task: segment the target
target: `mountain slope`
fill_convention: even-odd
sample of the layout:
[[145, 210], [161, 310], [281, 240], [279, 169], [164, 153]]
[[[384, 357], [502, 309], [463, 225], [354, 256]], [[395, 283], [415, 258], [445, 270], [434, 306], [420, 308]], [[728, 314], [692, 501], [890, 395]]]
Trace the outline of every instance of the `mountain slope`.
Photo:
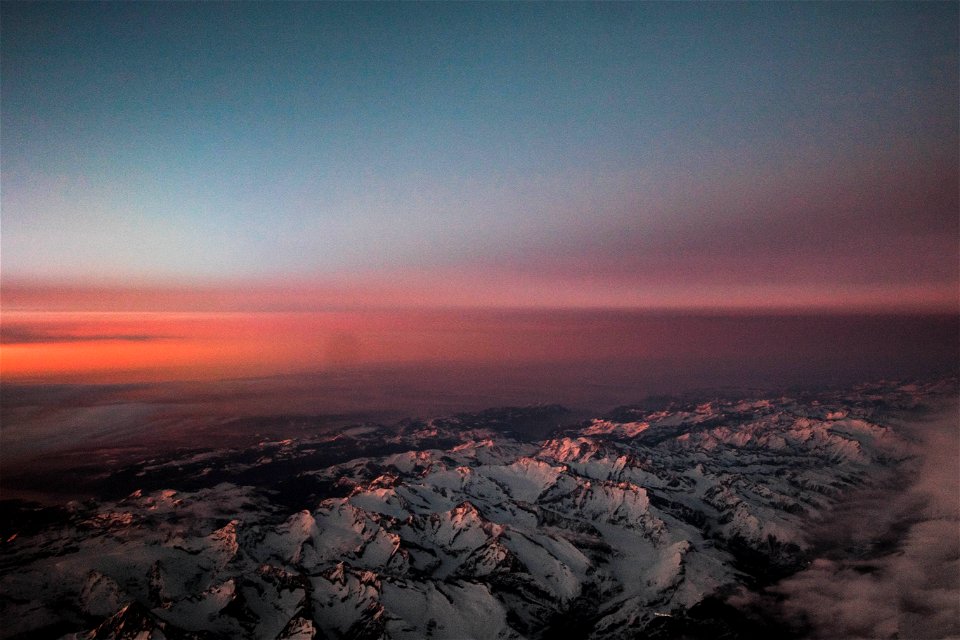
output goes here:
[[[885, 386], [815, 397], [668, 404], [658, 409], [624, 407], [602, 418], [555, 430], [547, 439], [529, 439], [509, 429], [510, 419], [523, 420], [522, 408], [383, 427], [361, 426], [313, 440], [266, 442], [251, 450], [225, 451], [149, 460], [117, 474], [116, 482], [134, 479], [144, 486], [122, 499], [71, 505], [59, 521], [5, 541], [0, 558], [0, 601], [5, 637], [57, 637], [66, 631], [84, 638], [238, 637], [261, 638], [620, 638], [673, 633], [703, 619], [735, 636], [747, 634], [754, 621], [726, 617], [722, 594], [766, 583], [807, 563], [806, 523], [824, 516], [845, 492], [881, 481], [907, 457], [907, 442], [884, 418], [889, 408], [912, 408], [937, 392], [935, 388]], [[175, 488], [149, 489], [161, 481]]]

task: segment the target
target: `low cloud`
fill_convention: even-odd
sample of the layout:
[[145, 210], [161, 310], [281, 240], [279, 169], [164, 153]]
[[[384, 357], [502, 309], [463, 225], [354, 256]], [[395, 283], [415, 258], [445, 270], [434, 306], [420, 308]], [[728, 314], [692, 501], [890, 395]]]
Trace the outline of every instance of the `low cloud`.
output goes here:
[[872, 492], [844, 507], [842, 514], [816, 532], [824, 552], [811, 566], [768, 589], [771, 597], [738, 596], [731, 603], [752, 608], [775, 606], [790, 624], [807, 631], [812, 638], [939, 638], [960, 637], [960, 456], [960, 431], [955, 407], [936, 419], [915, 424], [909, 429], [917, 437], [920, 456], [913, 479], [903, 490], [892, 489], [882, 493]]

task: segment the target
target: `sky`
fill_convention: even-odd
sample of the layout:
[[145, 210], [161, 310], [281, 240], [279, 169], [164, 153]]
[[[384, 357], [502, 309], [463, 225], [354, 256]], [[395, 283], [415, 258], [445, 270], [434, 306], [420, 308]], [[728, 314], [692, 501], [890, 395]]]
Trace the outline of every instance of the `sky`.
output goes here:
[[958, 5], [954, 3], [592, 3], [588, 4], [40, 3], [2, 4], [2, 214], [0, 224], [3, 307], [7, 311], [304, 310], [380, 306], [900, 309], [955, 311], [958, 307]]
[[[920, 376], [958, 376], [960, 344], [960, 4], [953, 2], [453, 2], [3, 2], [0, 11], [0, 463], [20, 492], [22, 469], [41, 476], [41, 486], [73, 487], [64, 468], [200, 447], [246, 446], [262, 440], [263, 429], [296, 430], [506, 406], [559, 403], [590, 416], [656, 394], [798, 389]], [[912, 594], [940, 603], [940, 583], [913, 580], [913, 568], [950, 564], [935, 543], [956, 520], [936, 499], [917, 507], [957, 454], [936, 428], [925, 443], [941, 453], [887, 510], [912, 523], [900, 556], [868, 575], [843, 562], [819, 562], [778, 587], [785, 603], [820, 628], [868, 628], [878, 608]], [[837, 525], [849, 530], [873, 514], [864, 505]], [[942, 620], [933, 616], [914, 625], [934, 632]]]

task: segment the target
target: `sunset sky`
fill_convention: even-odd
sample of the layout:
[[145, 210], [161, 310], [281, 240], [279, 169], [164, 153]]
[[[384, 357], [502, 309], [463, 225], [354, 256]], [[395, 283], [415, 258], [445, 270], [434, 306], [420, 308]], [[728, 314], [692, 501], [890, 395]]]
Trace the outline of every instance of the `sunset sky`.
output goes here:
[[[957, 404], [960, 394], [960, 1], [840, 0], [382, 0], [0, 0], [0, 637], [104, 635], [142, 629], [168, 635], [342, 636], [358, 629], [445, 634], [615, 637], [625, 629], [661, 636], [731, 635], [797, 637], [945, 628], [957, 590], [956, 495]], [[480, 529], [495, 532], [468, 547], [445, 539]], [[505, 597], [497, 575], [529, 566]], [[351, 518], [367, 528], [345, 552]], [[353, 602], [344, 592], [383, 577]]]
[[2, 277], [4, 310], [308, 310], [357, 306], [710, 307], [781, 307], [955, 310], [958, 296], [958, 9], [956, 3], [478, 4], [4, 3], [2, 10]]

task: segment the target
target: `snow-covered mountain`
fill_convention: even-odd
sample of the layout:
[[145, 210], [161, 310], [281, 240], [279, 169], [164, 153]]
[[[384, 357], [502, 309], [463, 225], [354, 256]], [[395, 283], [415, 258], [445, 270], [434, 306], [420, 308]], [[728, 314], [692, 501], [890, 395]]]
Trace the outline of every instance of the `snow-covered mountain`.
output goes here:
[[[619, 409], [606, 416], [568, 425], [569, 414], [557, 406], [501, 410], [387, 426], [363, 425], [310, 439], [264, 442], [248, 450], [213, 450], [150, 459], [113, 474], [105, 486], [122, 488], [127, 497], [71, 504], [61, 509], [8, 504], [11, 532], [0, 546], [0, 617], [3, 637], [134, 638], [614, 638], [691, 636], [708, 627], [715, 638], [762, 634], [764, 621], [749, 618], [723, 600], [736, 589], [753, 589], [801, 568], [809, 561], [807, 523], [824, 518], [847, 491], [884, 481], [907, 457], [907, 442], [887, 418], [893, 410], [913, 409], [942, 393], [954, 393], [955, 381], [933, 385], [877, 385], [814, 396], [692, 402], [676, 400]], [[524, 426], [554, 424], [545, 438]]]

